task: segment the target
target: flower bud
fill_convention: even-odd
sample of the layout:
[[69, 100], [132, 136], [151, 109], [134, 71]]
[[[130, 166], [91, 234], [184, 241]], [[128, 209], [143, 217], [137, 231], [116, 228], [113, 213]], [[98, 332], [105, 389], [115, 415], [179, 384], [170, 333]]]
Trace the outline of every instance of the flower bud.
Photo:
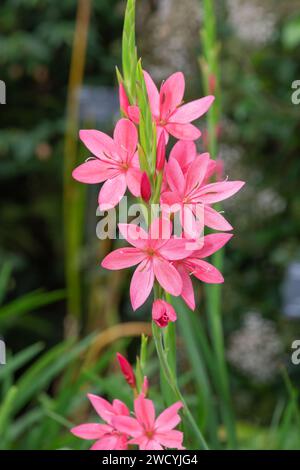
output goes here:
[[166, 148], [166, 144], [164, 134], [164, 132], [162, 132], [159, 139], [157, 147], [156, 167], [157, 171], [162, 171], [164, 167], [165, 162]]
[[165, 301], [160, 299], [154, 301], [152, 308], [152, 318], [155, 323], [160, 327], [162, 328], [167, 326], [169, 322], [174, 322], [177, 320], [177, 316], [175, 311], [172, 305]]
[[148, 176], [146, 172], [143, 172], [141, 180], [141, 196], [143, 200], [147, 203], [148, 203], [151, 197], [151, 184]]
[[126, 381], [129, 385], [130, 387], [135, 388], [136, 386], [136, 382], [135, 375], [131, 366], [125, 357], [123, 356], [119, 353], [117, 353], [117, 358], [123, 375]]

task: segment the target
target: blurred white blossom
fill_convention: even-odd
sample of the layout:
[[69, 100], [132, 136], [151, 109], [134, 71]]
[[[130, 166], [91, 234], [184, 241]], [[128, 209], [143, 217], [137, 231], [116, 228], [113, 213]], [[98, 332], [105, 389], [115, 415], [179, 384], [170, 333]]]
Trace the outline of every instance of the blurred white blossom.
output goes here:
[[243, 326], [232, 334], [230, 338], [228, 351], [227, 355], [229, 360], [238, 370], [249, 378], [258, 383], [263, 383], [270, 382], [277, 374], [279, 370], [280, 357], [283, 351], [283, 347], [279, 335], [277, 334], [275, 326], [273, 322], [264, 318], [258, 313], [248, 313], [245, 318]]
[[227, 0], [229, 20], [238, 38], [244, 41], [257, 46], [262, 46], [271, 41], [274, 35], [276, 24], [276, 16], [267, 5], [262, 2], [239, 0]]

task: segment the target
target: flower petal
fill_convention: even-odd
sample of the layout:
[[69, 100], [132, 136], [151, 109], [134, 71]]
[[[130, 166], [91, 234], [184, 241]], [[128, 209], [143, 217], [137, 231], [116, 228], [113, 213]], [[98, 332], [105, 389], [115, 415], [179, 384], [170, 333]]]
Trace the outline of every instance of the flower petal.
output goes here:
[[186, 240], [182, 238], [171, 238], [160, 248], [159, 249], [159, 253], [166, 259], [171, 261], [176, 260], [181, 260], [185, 258], [191, 254], [191, 252], [187, 247], [187, 240]]
[[203, 186], [197, 194], [203, 203], [210, 204], [222, 201], [230, 197], [239, 191], [243, 187], [245, 183], [241, 181], [227, 181], [221, 182], [213, 183]]
[[114, 399], [112, 403], [113, 408], [116, 414], [119, 415], [129, 416], [130, 414], [130, 412], [127, 406], [121, 401], [117, 399]]
[[197, 154], [195, 142], [191, 141], [187, 141], [181, 140], [175, 144], [170, 153], [169, 160], [176, 159], [180, 166], [184, 174], [185, 174], [191, 163], [195, 159]]
[[136, 150], [138, 140], [138, 136], [136, 127], [130, 120], [123, 118], [118, 121], [115, 127], [114, 132], [114, 143], [118, 146], [120, 155], [122, 155], [122, 160], [125, 162], [129, 162], [132, 156]]
[[126, 177], [124, 173], [122, 173], [112, 179], [107, 180], [103, 185], [100, 191], [98, 199], [100, 210], [104, 211], [111, 209], [117, 205], [120, 201], [124, 195], [127, 187], [126, 181]]
[[183, 173], [179, 164], [177, 160], [173, 159], [172, 159], [168, 161], [166, 173], [167, 182], [171, 190], [180, 194], [183, 195], [185, 187], [185, 179]]
[[116, 168], [110, 167], [104, 162], [99, 159], [91, 159], [93, 160], [88, 160], [73, 170], [72, 175], [74, 179], [80, 182], [90, 184], [100, 183], [106, 180], [115, 176], [118, 171]]
[[204, 243], [202, 248], [193, 252], [193, 257], [199, 258], [203, 258], [207, 257], [211, 255], [220, 249], [231, 239], [233, 235], [232, 234], [224, 233], [213, 233], [215, 234], [210, 234], [205, 236], [204, 239]]
[[155, 419], [155, 409], [152, 401], [145, 398], [143, 394], [140, 394], [134, 401], [134, 405], [135, 415], [138, 421], [147, 433], [148, 430], [149, 432], [153, 430]]
[[185, 87], [185, 82], [184, 75], [180, 72], [176, 72], [169, 77], [162, 85], [160, 91], [160, 116], [162, 120], [167, 120], [169, 116], [181, 103], [183, 99]]
[[122, 416], [116, 416], [112, 418], [112, 423], [115, 429], [117, 429], [119, 432], [124, 433], [130, 436], [135, 437], [141, 436], [143, 433], [143, 429], [138, 420], [132, 417]]
[[193, 141], [199, 139], [201, 135], [201, 131], [198, 128], [191, 124], [184, 124], [170, 122], [166, 124], [165, 128], [167, 132], [176, 138], [182, 140]]
[[101, 266], [106, 269], [113, 270], [117, 270], [126, 268], [131, 267], [138, 264], [145, 258], [145, 254], [141, 252], [141, 251], [134, 247], [123, 247], [125, 248], [120, 248], [113, 251], [106, 256], [102, 261]]
[[127, 170], [126, 175], [126, 179], [128, 188], [133, 195], [137, 197], [140, 196], [141, 186], [141, 179], [142, 175], [141, 171], [137, 168], [132, 167]]
[[182, 288], [182, 281], [180, 276], [178, 272], [174, 266], [170, 263], [162, 258], [154, 257], [153, 260], [153, 267], [155, 276], [162, 287], [170, 294], [175, 296], [179, 296], [181, 292]]
[[180, 415], [179, 417], [178, 412], [183, 406], [182, 402], [178, 401], [163, 411], [158, 417], [155, 422], [155, 428], [157, 432], [161, 433], [166, 432], [171, 430], [178, 425], [181, 420]]
[[193, 284], [190, 276], [188, 271], [187, 270], [182, 264], [178, 264], [176, 267], [181, 276], [182, 282], [182, 287], [181, 296], [185, 302], [191, 310], [195, 310], [195, 298]]
[[183, 439], [183, 434], [181, 431], [175, 430], [170, 430], [170, 431], [162, 433], [157, 433], [155, 434], [155, 438], [159, 443], [165, 447], [172, 449], [183, 449], [182, 445]]
[[85, 145], [90, 151], [94, 155], [99, 158], [104, 157], [104, 154], [112, 155], [116, 154], [116, 148], [113, 139], [109, 136], [102, 132], [97, 130], [80, 130], [79, 134], [80, 138]]
[[153, 80], [148, 72], [144, 71], [144, 77], [148, 95], [151, 111], [151, 112], [153, 116], [158, 117], [160, 112], [160, 98], [158, 90]]
[[90, 450], [125, 450], [127, 449], [127, 445], [125, 444], [126, 440], [120, 440], [119, 436], [115, 434], [116, 435], [109, 435], [105, 436], [99, 440], [94, 443]]
[[191, 163], [187, 172], [186, 176], [185, 193], [189, 192], [193, 189], [198, 185], [200, 187], [206, 175], [208, 166], [210, 159], [209, 153], [205, 153], [200, 156], [196, 157], [192, 163]]
[[87, 395], [93, 407], [99, 416], [105, 421], [109, 424], [111, 423], [111, 419], [114, 414], [115, 414], [112, 406], [108, 401], [101, 397], [93, 394], [89, 394]]
[[111, 432], [112, 430], [111, 426], [103, 424], [95, 423], [85, 423], [87, 424], [82, 424], [71, 429], [71, 433], [76, 436], [80, 438], [89, 440], [102, 438], [101, 437], [104, 435]]
[[207, 96], [202, 98], [183, 105], [179, 107], [171, 117], [169, 122], [184, 123], [188, 123], [193, 121], [197, 119], [207, 112], [214, 100], [214, 96]]
[[140, 307], [146, 300], [150, 294], [153, 286], [154, 280], [154, 274], [153, 270], [152, 263], [145, 259], [136, 269], [133, 275], [130, 286], [130, 293], [131, 303], [134, 310]]
[[128, 242], [130, 244], [137, 248], [141, 249], [145, 249], [147, 247], [148, 243], [148, 233], [141, 227], [135, 224], [127, 224], [120, 223], [118, 226], [119, 230], [122, 235]]
[[221, 214], [217, 211], [211, 207], [207, 205], [204, 205], [204, 225], [208, 227], [217, 230], [228, 231], [234, 229]]
[[219, 270], [209, 263], [205, 261], [193, 258], [189, 260], [193, 263], [194, 268], [192, 274], [203, 282], [216, 284], [223, 283], [224, 279], [222, 275]]

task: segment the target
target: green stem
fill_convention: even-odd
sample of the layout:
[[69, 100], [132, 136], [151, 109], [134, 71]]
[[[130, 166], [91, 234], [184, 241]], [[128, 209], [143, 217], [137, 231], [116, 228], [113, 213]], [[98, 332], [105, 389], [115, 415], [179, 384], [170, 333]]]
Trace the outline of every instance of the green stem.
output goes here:
[[[203, 57], [200, 62], [202, 67], [204, 86], [206, 94], [214, 94], [216, 98], [214, 104], [207, 114], [208, 144], [208, 149], [212, 158], [216, 159], [218, 150], [218, 125], [220, 117], [221, 103], [219, 63], [219, 46], [217, 38], [216, 20], [213, 0], [204, 0], [203, 4], [204, 10], [204, 17], [202, 35], [203, 53]], [[212, 340], [216, 366], [217, 378], [215, 385], [221, 398], [221, 412], [223, 421], [227, 429], [228, 437], [228, 445], [232, 448], [236, 448], [237, 444], [234, 413], [231, 401], [229, 380], [225, 356], [224, 339], [221, 309], [221, 289], [219, 285], [208, 285], [206, 288], [206, 294], [208, 315], [208, 319]], [[212, 255], [212, 262], [217, 269], [222, 270], [224, 258], [223, 249]], [[214, 90], [211, 90], [211, 81], [213, 81]], [[220, 210], [220, 205], [215, 209]]]
[[201, 449], [205, 450], [209, 449], [207, 444], [202, 434], [195, 421], [193, 416], [186, 403], [178, 387], [176, 379], [173, 374], [166, 358], [166, 353], [163, 345], [161, 329], [152, 321], [152, 330], [156, 348], [160, 364], [165, 376], [169, 383], [177, 399], [182, 402], [183, 406], [183, 410], [186, 417], [189, 422], [198, 441]]

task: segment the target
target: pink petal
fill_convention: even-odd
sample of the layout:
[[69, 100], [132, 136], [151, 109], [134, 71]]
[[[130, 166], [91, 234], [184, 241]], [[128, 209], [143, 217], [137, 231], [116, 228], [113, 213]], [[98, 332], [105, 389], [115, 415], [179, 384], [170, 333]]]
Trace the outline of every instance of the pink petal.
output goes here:
[[182, 282], [182, 287], [181, 296], [185, 302], [191, 310], [195, 310], [195, 300], [193, 284], [190, 276], [189, 273], [185, 267], [180, 264], [179, 263], [176, 267], [181, 276]]
[[182, 141], [180, 140], [175, 144], [170, 153], [169, 159], [176, 159], [180, 166], [184, 174], [187, 170], [192, 161], [196, 158], [197, 153], [196, 150], [196, 146], [194, 142], [192, 141]]
[[136, 150], [138, 139], [138, 135], [137, 130], [134, 124], [130, 120], [122, 118], [118, 121], [115, 128], [114, 133], [114, 140], [119, 149], [120, 154], [122, 155], [122, 159], [124, 162], [128, 162]]
[[115, 176], [118, 171], [118, 169], [110, 167], [104, 162], [99, 159], [91, 159], [93, 160], [88, 160], [73, 170], [72, 175], [74, 179], [80, 182], [90, 184], [100, 183], [106, 180]]
[[102, 261], [101, 266], [106, 269], [113, 270], [117, 270], [127, 268], [138, 264], [145, 258], [145, 254], [136, 248], [130, 247], [123, 247], [125, 248], [120, 248], [113, 251], [106, 256]]
[[173, 74], [165, 81], [161, 87], [160, 92], [160, 114], [162, 120], [166, 120], [171, 113], [180, 105], [183, 99], [185, 87], [185, 83], [184, 76], [181, 72], [178, 72]]
[[150, 247], [157, 249], [164, 245], [171, 237], [172, 229], [172, 223], [168, 217], [160, 217], [153, 220], [150, 226], [149, 232], [150, 242]]
[[207, 227], [217, 230], [228, 231], [234, 229], [221, 214], [214, 209], [207, 205], [205, 205], [204, 208], [204, 222]]
[[127, 112], [129, 119], [135, 123], [135, 124], [139, 124], [140, 116], [140, 112], [138, 106], [134, 105], [127, 107]]
[[194, 161], [191, 164], [187, 172], [186, 177], [186, 187], [185, 191], [188, 192], [195, 188], [198, 183], [199, 187], [202, 183], [206, 175], [209, 162], [210, 161], [210, 157], [208, 153], [203, 154], [203, 155], [196, 157]]
[[94, 443], [90, 450], [126, 450], [128, 446], [124, 447], [123, 441], [121, 441], [121, 446], [119, 445], [120, 441], [119, 436], [117, 435], [107, 435], [102, 438]]
[[111, 209], [117, 205], [120, 201], [124, 195], [127, 187], [126, 181], [126, 177], [124, 173], [122, 173], [112, 179], [107, 180], [103, 185], [100, 191], [98, 199], [100, 210], [104, 211]]
[[179, 164], [176, 159], [172, 159], [168, 161], [166, 173], [167, 182], [171, 190], [178, 193], [182, 195], [184, 193], [185, 185], [185, 179], [182, 171]]
[[188, 123], [193, 121], [197, 119], [207, 112], [214, 100], [214, 96], [207, 96], [202, 98], [183, 105], [179, 107], [171, 117], [170, 120], [171, 122], [182, 123]]
[[111, 423], [111, 419], [114, 414], [114, 411], [112, 406], [108, 401], [101, 397], [93, 394], [89, 394], [87, 395], [92, 405], [99, 416], [105, 421], [109, 424]]
[[118, 225], [119, 230], [122, 235], [128, 242], [130, 244], [137, 248], [141, 249], [145, 249], [148, 245], [148, 233], [141, 227], [135, 224], [121, 224], [123, 223], [119, 224]]
[[105, 156], [104, 154], [112, 155], [116, 154], [116, 148], [113, 139], [104, 133], [100, 131], [96, 130], [80, 130], [80, 138], [85, 145], [90, 151], [91, 153], [100, 158]]
[[127, 406], [121, 401], [117, 399], [114, 399], [112, 405], [114, 410], [117, 415], [122, 415], [129, 416], [130, 414], [130, 412]]
[[185, 239], [180, 238], [176, 239], [177, 238], [171, 238], [160, 248], [159, 249], [159, 253], [165, 258], [172, 261], [175, 260], [181, 260], [185, 258], [191, 254], [191, 251], [187, 248], [187, 244]]
[[134, 401], [134, 405], [135, 415], [139, 423], [142, 425], [146, 432], [148, 431], [152, 431], [154, 426], [155, 418], [155, 411], [153, 403], [151, 400], [147, 399], [141, 393]]
[[190, 124], [172, 123], [170, 122], [166, 124], [165, 128], [167, 132], [176, 138], [182, 140], [193, 141], [199, 139], [201, 135], [201, 131], [196, 127], [194, 125]]
[[170, 430], [170, 431], [163, 433], [159, 432], [155, 434], [155, 438], [159, 443], [165, 447], [172, 449], [183, 449], [182, 445], [183, 439], [183, 433], [177, 430]]
[[181, 420], [179, 414], [178, 416], [178, 412], [183, 406], [182, 402], [177, 402], [172, 405], [163, 411], [158, 417], [155, 422], [155, 428], [158, 433], [161, 433], [166, 432], [171, 430], [178, 425]]
[[114, 417], [113, 417], [112, 421], [114, 428], [118, 430], [119, 432], [124, 433], [133, 437], [137, 437], [142, 435], [143, 433], [143, 429], [138, 420], [132, 417], [122, 416], [116, 416]]
[[201, 258], [204, 258], [209, 256], [214, 253], [220, 249], [231, 239], [233, 235], [232, 234], [224, 233], [213, 233], [215, 234], [210, 234], [204, 237], [204, 243], [202, 248], [193, 252], [193, 257]]
[[202, 187], [198, 194], [202, 202], [209, 204], [219, 202], [226, 199], [230, 197], [239, 191], [243, 187], [245, 183], [241, 181], [226, 181], [222, 182], [212, 183]]
[[145, 71], [144, 72], [144, 77], [147, 90], [148, 94], [151, 111], [152, 115], [156, 117], [160, 116], [159, 115], [160, 109], [160, 98], [158, 90], [156, 86], [149, 73]]
[[104, 434], [110, 433], [112, 430], [111, 426], [105, 425], [106, 424], [90, 423], [86, 423], [88, 424], [83, 424], [72, 428], [71, 431], [72, 434], [80, 438], [90, 440], [97, 439], [101, 438]]
[[158, 440], [150, 439], [143, 448], [143, 449], [140, 446], [140, 450], [163, 450], [163, 447], [156, 441]]
[[162, 287], [170, 294], [175, 296], [179, 296], [181, 292], [182, 288], [182, 281], [180, 276], [178, 272], [174, 266], [170, 263], [162, 258], [154, 257], [153, 260], [153, 267], [155, 276]]
[[130, 293], [131, 303], [134, 310], [140, 307], [146, 300], [150, 294], [153, 286], [154, 280], [154, 274], [152, 265], [148, 260], [144, 260], [136, 269], [133, 275], [130, 286]]
[[141, 180], [142, 172], [138, 169], [132, 167], [127, 170], [126, 175], [126, 179], [128, 188], [133, 195], [137, 197], [140, 196]]
[[223, 283], [224, 279], [222, 275], [219, 271], [219, 270], [209, 263], [205, 261], [193, 258], [189, 260], [193, 263], [194, 267], [192, 274], [203, 282], [216, 284]]
[[182, 204], [182, 197], [178, 192], [174, 192], [166, 191], [161, 195], [161, 204], [163, 204], [167, 206], [165, 209], [166, 212], [176, 212], [181, 209]]

